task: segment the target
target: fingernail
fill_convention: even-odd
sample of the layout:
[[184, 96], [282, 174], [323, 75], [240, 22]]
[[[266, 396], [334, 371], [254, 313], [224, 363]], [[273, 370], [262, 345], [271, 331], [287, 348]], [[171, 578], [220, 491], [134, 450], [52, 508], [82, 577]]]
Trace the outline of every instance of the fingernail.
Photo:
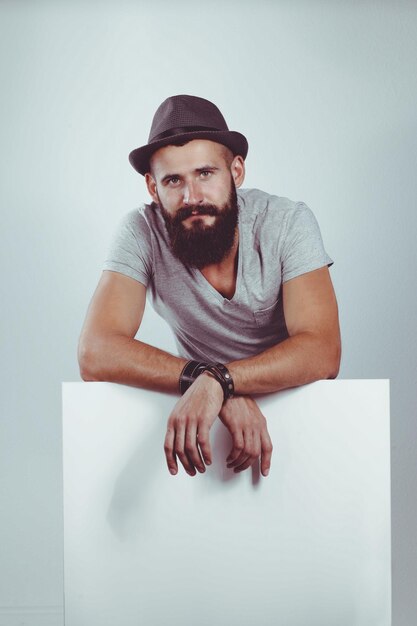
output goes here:
[[265, 469], [264, 475], [265, 477], [269, 475], [269, 469], [267, 469], [266, 471]]
[[177, 472], [177, 470], [173, 468], [172, 468], [169, 470], [172, 475], [175, 475]]

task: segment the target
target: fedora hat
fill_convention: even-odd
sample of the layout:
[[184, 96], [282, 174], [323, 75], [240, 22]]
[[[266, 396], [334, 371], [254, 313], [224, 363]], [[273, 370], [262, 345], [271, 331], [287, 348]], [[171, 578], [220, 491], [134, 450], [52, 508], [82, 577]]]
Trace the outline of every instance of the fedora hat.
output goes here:
[[154, 116], [147, 144], [132, 151], [129, 155], [129, 160], [134, 169], [143, 175], [149, 171], [149, 160], [152, 154], [161, 147], [173, 144], [177, 144], [195, 139], [208, 139], [222, 144], [228, 147], [234, 155], [239, 155], [245, 160], [248, 150], [248, 143], [245, 137], [241, 133], [229, 130], [225, 120], [219, 109], [211, 102], [203, 98], [187, 95], [177, 95], [168, 98], [160, 105]]

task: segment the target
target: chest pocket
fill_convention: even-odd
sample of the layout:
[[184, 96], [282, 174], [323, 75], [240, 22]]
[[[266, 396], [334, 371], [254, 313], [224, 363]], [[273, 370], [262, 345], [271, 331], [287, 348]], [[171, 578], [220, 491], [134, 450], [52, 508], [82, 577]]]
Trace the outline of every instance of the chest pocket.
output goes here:
[[285, 322], [283, 300], [281, 296], [275, 302], [265, 309], [260, 309], [252, 313], [255, 319], [256, 326], [261, 334], [267, 336], [271, 334], [275, 335], [280, 341], [288, 337], [288, 331]]
[[280, 298], [267, 308], [255, 311], [253, 313], [257, 327], [281, 326], [283, 321], [283, 317], [282, 298]]

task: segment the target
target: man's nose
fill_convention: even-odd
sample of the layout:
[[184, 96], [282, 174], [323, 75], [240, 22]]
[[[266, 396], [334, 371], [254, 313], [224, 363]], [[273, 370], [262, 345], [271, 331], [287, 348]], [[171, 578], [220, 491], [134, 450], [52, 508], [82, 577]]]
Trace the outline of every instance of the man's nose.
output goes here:
[[202, 191], [199, 184], [194, 181], [190, 181], [185, 185], [184, 190], [184, 196], [183, 198], [184, 204], [191, 204], [191, 205], [203, 203], [204, 198], [203, 197]]

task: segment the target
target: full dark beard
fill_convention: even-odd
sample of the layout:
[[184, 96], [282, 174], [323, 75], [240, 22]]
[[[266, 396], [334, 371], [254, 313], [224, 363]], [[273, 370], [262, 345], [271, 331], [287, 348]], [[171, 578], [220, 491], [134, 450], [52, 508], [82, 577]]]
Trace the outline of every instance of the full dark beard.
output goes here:
[[[209, 265], [218, 263], [224, 259], [233, 246], [238, 220], [238, 206], [236, 188], [232, 179], [229, 197], [224, 207], [220, 208], [213, 204], [197, 205], [188, 205], [180, 208], [174, 217], [171, 217], [161, 203], [159, 206], [167, 228], [173, 253], [184, 265], [201, 269]], [[203, 221], [196, 218], [189, 228], [184, 227], [183, 220], [191, 216], [194, 211], [202, 215], [216, 215], [214, 225], [206, 226]]]

